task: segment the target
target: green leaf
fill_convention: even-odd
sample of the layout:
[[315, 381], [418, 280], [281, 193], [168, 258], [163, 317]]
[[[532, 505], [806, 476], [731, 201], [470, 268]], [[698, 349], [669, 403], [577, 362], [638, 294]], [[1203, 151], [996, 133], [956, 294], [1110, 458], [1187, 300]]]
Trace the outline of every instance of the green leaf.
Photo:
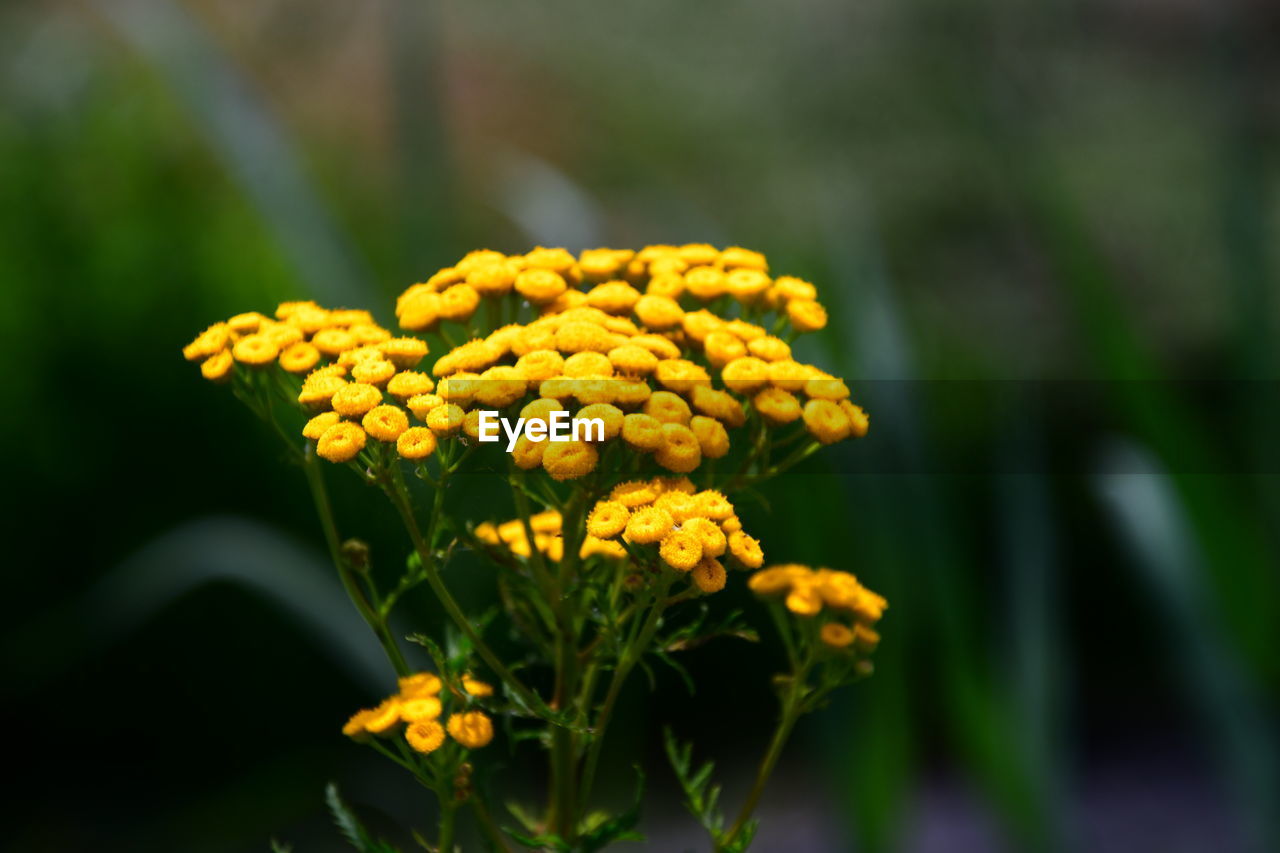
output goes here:
[[355, 849], [363, 853], [398, 853], [396, 848], [384, 842], [373, 839], [346, 804], [342, 800], [335, 784], [329, 783], [326, 788], [325, 798], [329, 809], [339, 830]]
[[292, 845], [285, 843], [283, 843], [274, 838], [270, 839], [271, 853], [292, 853]]
[[645, 786], [645, 776], [640, 767], [636, 764], [637, 782], [636, 793], [631, 806], [621, 814], [603, 821], [589, 832], [584, 832], [580, 840], [580, 850], [584, 853], [594, 853], [615, 842], [630, 841], [644, 841], [644, 836], [634, 831], [639, 821]]

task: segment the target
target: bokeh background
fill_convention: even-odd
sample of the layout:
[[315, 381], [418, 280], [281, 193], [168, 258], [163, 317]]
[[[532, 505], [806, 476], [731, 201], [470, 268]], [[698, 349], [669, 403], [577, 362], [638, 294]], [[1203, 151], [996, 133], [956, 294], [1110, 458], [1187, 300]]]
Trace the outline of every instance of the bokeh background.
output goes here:
[[[295, 0], [88, 0], [6, 4], [0, 11], [0, 335], [5, 381], [4, 810], [0, 839], [12, 850], [264, 851], [273, 835], [303, 851], [344, 849], [323, 808], [323, 784], [332, 779], [379, 832], [410, 845], [405, 827], [431, 821], [424, 793], [336, 733], [389, 679], [326, 568], [303, 482], [252, 417], [180, 359], [179, 347], [212, 320], [293, 297], [372, 308], [387, 321], [394, 294], [471, 249], [706, 241], [765, 250], [776, 269], [817, 281], [834, 319], [804, 353], [845, 376], [874, 417], [873, 438], [823, 454], [746, 511], [773, 558], [848, 567], [891, 600], [875, 677], [802, 726], [766, 798], [760, 851], [1279, 850], [1280, 448], [1276, 200], [1280, 14], [1263, 0], [901, 0], [607, 4]], [[695, 696], [670, 672], [629, 694], [604, 793], [623, 802], [633, 782], [625, 752], [640, 749], [650, 784], [646, 850], [706, 849], [678, 802], [656, 735], [665, 722], [717, 761], [733, 805], [770, 726], [769, 652], [724, 640], [689, 655]], [[365, 535], [388, 565], [405, 553], [383, 509], [354, 481], [336, 488], [345, 530]], [[508, 759], [516, 796], [535, 797], [523, 757]], [[475, 604], [485, 601], [484, 577], [469, 573], [454, 580]], [[438, 626], [438, 613], [419, 601], [413, 621]]]

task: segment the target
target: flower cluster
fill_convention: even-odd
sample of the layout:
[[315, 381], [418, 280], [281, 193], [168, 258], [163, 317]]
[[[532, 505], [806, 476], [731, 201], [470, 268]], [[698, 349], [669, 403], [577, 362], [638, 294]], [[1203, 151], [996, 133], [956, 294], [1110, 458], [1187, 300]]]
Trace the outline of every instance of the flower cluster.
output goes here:
[[[343, 727], [343, 734], [357, 740], [365, 740], [371, 737], [389, 738], [401, 733], [411, 749], [424, 754], [432, 753], [444, 744], [446, 733], [465, 749], [476, 749], [489, 745], [494, 733], [492, 721], [485, 713], [477, 710], [460, 710], [450, 715], [444, 725], [440, 723], [445, 700], [452, 698], [448, 693], [442, 693], [443, 682], [436, 674], [424, 672], [399, 678], [399, 691], [375, 707], [356, 712]], [[464, 676], [461, 687], [467, 696], [479, 698], [492, 695], [493, 689], [489, 684]]]
[[[528, 533], [530, 529], [533, 533], [535, 547], [544, 557], [557, 563], [563, 558], [564, 542], [562, 532], [563, 519], [558, 510], [547, 510], [529, 516], [527, 530], [525, 519], [518, 518], [498, 523], [484, 522], [476, 526], [474, 533], [477, 539], [486, 546], [499, 548], [524, 558], [532, 556]], [[588, 533], [579, 549], [579, 555], [582, 560], [596, 555], [612, 559], [624, 559], [627, 551], [620, 543], [603, 540]]]
[[812, 569], [803, 565], [788, 564], [770, 567], [755, 573], [748, 581], [749, 588], [760, 597], [781, 600], [790, 612], [805, 618], [820, 617], [820, 639], [829, 646], [839, 648], [853, 646], [862, 652], [871, 652], [879, 642], [879, 636], [872, 627], [881, 617], [888, 604], [885, 598], [861, 585], [853, 574], [824, 568]]
[[689, 572], [694, 584], [704, 593], [718, 592], [726, 585], [726, 573], [721, 558], [726, 556], [731, 565], [745, 569], [757, 568], [764, 562], [760, 542], [744, 532], [731, 502], [720, 492], [712, 490], [699, 491], [687, 477], [624, 482], [616, 486], [607, 498], [596, 503], [587, 519], [586, 530], [589, 537], [602, 543], [600, 547], [653, 550], [661, 564], [678, 572]]

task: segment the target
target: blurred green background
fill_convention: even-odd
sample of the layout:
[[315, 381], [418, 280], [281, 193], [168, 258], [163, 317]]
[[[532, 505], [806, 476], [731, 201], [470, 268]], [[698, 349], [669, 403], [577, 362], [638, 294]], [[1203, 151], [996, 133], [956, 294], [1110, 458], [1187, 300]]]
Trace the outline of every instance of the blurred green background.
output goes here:
[[[1280, 419], [1276, 218], [1280, 16], [1272, 4], [1221, 0], [898, 0], [643, 4], [89, 0], [4, 5], [0, 22], [0, 342], [6, 381], [5, 755], [10, 785], [0, 840], [14, 850], [264, 850], [272, 834], [305, 850], [342, 850], [321, 803], [330, 778], [390, 838], [431, 817], [414, 785], [337, 735], [339, 724], [389, 681], [326, 567], [303, 482], [248, 413], [181, 360], [179, 348], [212, 320], [299, 296], [372, 309], [388, 322], [393, 295], [471, 249], [706, 241], [764, 250], [777, 270], [817, 281], [834, 321], [803, 353], [847, 378], [873, 417], [873, 438], [824, 454], [745, 511], [773, 558], [849, 568], [891, 600], [875, 677], [802, 726], [766, 798], [758, 850], [1279, 850]], [[633, 691], [605, 787], [623, 799], [631, 786], [627, 748], [641, 749], [651, 788], [647, 850], [706, 849], [680, 807], [655, 734], [665, 721], [719, 762], [733, 804], [771, 724], [770, 655], [725, 641], [689, 655], [696, 696], [672, 676]], [[355, 481], [335, 488], [345, 531], [365, 535], [388, 565], [405, 554], [386, 513]], [[515, 757], [508, 776], [533, 798], [529, 757]], [[454, 580], [479, 605], [487, 588], [479, 571]], [[419, 601], [415, 624], [438, 625], [438, 613]]]

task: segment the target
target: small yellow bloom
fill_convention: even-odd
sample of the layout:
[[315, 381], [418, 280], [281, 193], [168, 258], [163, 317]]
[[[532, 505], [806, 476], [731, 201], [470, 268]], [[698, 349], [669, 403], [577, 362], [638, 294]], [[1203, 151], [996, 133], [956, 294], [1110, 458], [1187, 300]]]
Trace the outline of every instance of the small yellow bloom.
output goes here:
[[428, 754], [439, 748], [444, 742], [444, 729], [436, 719], [423, 719], [414, 722], [408, 726], [405, 732], [405, 739], [412, 748], [419, 753]]
[[846, 400], [840, 400], [839, 406], [850, 422], [850, 433], [852, 437], [857, 438], [865, 437], [869, 430], [869, 416], [861, 407]]
[[555, 347], [563, 353], [574, 353], [588, 351], [606, 353], [623, 342], [621, 336], [610, 332], [601, 326], [588, 322], [572, 322], [562, 325], [555, 333]]
[[544, 441], [534, 441], [526, 434], [521, 434], [517, 439], [512, 451], [511, 456], [515, 465], [523, 470], [531, 470], [541, 466], [544, 454], [548, 444]]
[[634, 305], [634, 313], [637, 319], [646, 327], [653, 330], [664, 330], [679, 326], [685, 317], [685, 313], [677, 301], [670, 296], [649, 292], [640, 298]]
[[400, 704], [400, 715], [403, 722], [412, 723], [422, 720], [434, 720], [441, 715], [443, 708], [441, 700], [436, 695], [425, 695], [409, 698], [402, 698]]
[[624, 416], [621, 434], [624, 441], [629, 445], [641, 451], [651, 451], [659, 449], [663, 445], [662, 422], [647, 414], [633, 413]]
[[342, 731], [344, 735], [359, 742], [368, 741], [369, 732], [366, 727], [368, 722], [374, 715], [374, 711], [370, 709], [362, 709], [353, 714], [343, 726]]
[[263, 366], [274, 362], [280, 351], [279, 345], [263, 334], [251, 334], [240, 339], [233, 345], [232, 353], [236, 361], [242, 363], [253, 366]]
[[696, 437], [703, 457], [713, 459], [723, 458], [730, 450], [730, 441], [727, 431], [722, 423], [714, 418], [699, 415], [692, 418], [689, 426]]
[[568, 288], [564, 278], [556, 272], [549, 269], [539, 268], [529, 268], [521, 271], [516, 277], [514, 284], [515, 289], [530, 302], [536, 304], [543, 304], [551, 302]]
[[768, 267], [767, 260], [763, 254], [740, 247], [735, 246], [726, 248], [720, 253], [719, 262], [725, 269], [752, 269], [767, 273]]
[[864, 654], [873, 651], [879, 643], [880, 639], [880, 635], [874, 630], [862, 624], [856, 624], [854, 628], [855, 641], [857, 649]]
[[827, 376], [812, 378], [806, 381], [804, 390], [806, 395], [811, 398], [838, 401], [846, 399], [850, 396], [850, 390], [843, 381], [834, 377]]
[[787, 359], [768, 363], [767, 373], [769, 382], [776, 388], [790, 392], [801, 391], [812, 374], [811, 368], [791, 360]]
[[448, 403], [431, 410], [424, 421], [430, 430], [438, 435], [447, 435], [458, 431], [461, 427], [465, 418], [465, 412], [459, 405]]
[[728, 535], [742, 530], [742, 524], [737, 515], [733, 515], [721, 522], [721, 527]]
[[820, 637], [823, 643], [834, 648], [844, 648], [852, 644], [855, 639], [854, 631], [844, 624], [837, 622], [829, 622], [820, 628]]
[[669, 513], [662, 509], [655, 507], [643, 507], [632, 512], [625, 526], [625, 536], [629, 541], [639, 544], [650, 544], [659, 542], [671, 532], [674, 522]]
[[494, 692], [494, 688], [489, 684], [474, 678], [469, 675], [462, 676], [462, 684], [465, 691], [470, 695], [474, 697], [481, 698], [492, 696]]
[[560, 353], [554, 350], [543, 349], [531, 351], [520, 356], [516, 363], [515, 367], [525, 379], [534, 382], [538, 382], [560, 375], [564, 373], [565, 359]]
[[725, 274], [725, 286], [729, 293], [741, 302], [753, 302], [768, 290], [772, 283], [768, 276], [757, 269], [737, 269]]
[[793, 583], [793, 576], [785, 566], [775, 566], [754, 573], [748, 581], [749, 588], [758, 595], [765, 597], [771, 597], [783, 594], [790, 591]]
[[543, 467], [552, 478], [558, 481], [577, 479], [595, 470], [599, 457], [597, 450], [586, 441], [550, 442], [544, 451], [542, 461]]
[[571, 377], [579, 378], [590, 377], [607, 377], [613, 375], [613, 365], [609, 358], [604, 354], [592, 351], [575, 352], [563, 361], [563, 375]]
[[727, 292], [727, 284], [724, 274], [718, 269], [708, 266], [702, 266], [687, 271], [684, 276], [686, 291], [696, 298], [704, 302], [709, 301]]
[[821, 330], [827, 325], [828, 317], [825, 308], [818, 302], [814, 300], [793, 300], [787, 303], [786, 312], [793, 328], [798, 332], [809, 332]]
[[428, 672], [421, 672], [398, 678], [398, 686], [402, 696], [415, 698], [423, 696], [430, 696], [438, 694], [443, 686], [441, 679], [436, 674]]
[[365, 383], [345, 383], [334, 393], [331, 401], [333, 409], [340, 414], [349, 417], [355, 417], [362, 416], [382, 402], [382, 392], [375, 386]]
[[189, 344], [183, 348], [183, 356], [189, 361], [200, 361], [216, 354], [224, 349], [230, 342], [230, 330], [226, 323], [218, 323], [211, 326], [199, 335]]
[[711, 385], [710, 376], [703, 367], [685, 359], [666, 359], [660, 361], [655, 370], [655, 377], [659, 383], [670, 390], [682, 393], [688, 393], [698, 385]]
[[345, 351], [354, 348], [357, 344], [353, 335], [345, 329], [337, 328], [327, 328], [321, 330], [314, 335], [311, 340], [312, 345], [322, 354], [333, 359]]
[[362, 419], [362, 426], [369, 435], [378, 440], [388, 442], [396, 441], [409, 427], [408, 418], [405, 412], [396, 406], [386, 405], [379, 405], [370, 410]]
[[614, 559], [621, 559], [626, 557], [626, 550], [620, 542], [602, 539], [588, 534], [584, 540], [579, 552], [580, 558], [585, 559], [592, 556], [602, 556]]
[[366, 731], [374, 735], [385, 736], [391, 733], [401, 722], [400, 713], [400, 702], [398, 698], [392, 697], [385, 700], [372, 710], [364, 723]]
[[657, 463], [668, 470], [678, 473], [687, 473], [697, 468], [701, 462], [701, 449], [697, 437], [688, 427], [673, 422], [662, 425], [662, 444], [655, 452], [654, 458]]
[[505, 260], [493, 262], [472, 268], [467, 276], [466, 283], [482, 296], [499, 296], [510, 292], [514, 284], [516, 277], [520, 270], [517, 265]]
[[709, 556], [705, 556], [692, 571], [692, 577], [697, 587], [704, 593], [708, 594], [717, 592], [723, 589], [726, 584], [727, 576], [723, 566], [716, 558]]
[[641, 376], [649, 374], [655, 369], [658, 362], [657, 356], [643, 347], [633, 344], [625, 344], [609, 351], [607, 356], [612, 366], [619, 372], [628, 376]]
[[409, 398], [406, 404], [415, 417], [424, 422], [431, 411], [446, 404], [444, 398], [437, 394], [428, 393], [415, 395]]
[[822, 610], [822, 599], [810, 583], [798, 583], [793, 581], [791, 590], [784, 601], [788, 610], [800, 616], [814, 616]]
[[681, 525], [681, 529], [695, 536], [701, 544], [704, 556], [718, 557], [724, 554], [727, 547], [727, 540], [725, 534], [718, 524], [704, 517], [695, 517], [689, 519]]
[[665, 273], [651, 277], [646, 287], [646, 295], [660, 296], [675, 300], [679, 299], [685, 289], [685, 283], [684, 276], [678, 273]]
[[298, 396], [298, 402], [303, 405], [314, 409], [331, 407], [332, 397], [348, 383], [340, 375], [328, 374], [317, 375], [318, 371], [308, 376]]
[[653, 334], [643, 334], [632, 337], [629, 343], [645, 348], [661, 359], [667, 359], [678, 358], [680, 354], [680, 349], [673, 341], [661, 335]]
[[360, 426], [349, 422], [339, 422], [326, 429], [317, 442], [317, 454], [330, 462], [339, 463], [350, 461], [366, 446], [366, 433]]
[[587, 293], [587, 304], [612, 314], [623, 314], [628, 313], [641, 297], [641, 293], [629, 284], [619, 281], [598, 284]]
[[478, 291], [468, 284], [455, 284], [441, 292], [438, 312], [440, 319], [462, 323], [466, 322], [472, 315], [478, 306], [481, 297]]
[[281, 367], [288, 372], [296, 374], [306, 373], [320, 361], [320, 351], [313, 344], [303, 341], [297, 341], [284, 348], [278, 358]]
[[435, 388], [435, 383], [428, 374], [416, 371], [401, 371], [392, 376], [387, 384], [387, 392], [403, 400], [418, 395], [430, 393]]
[[385, 340], [377, 345], [387, 359], [393, 362], [398, 368], [403, 370], [413, 368], [428, 354], [428, 345], [418, 338], [410, 337], [398, 337]]
[[717, 419], [729, 427], [740, 427], [745, 423], [746, 413], [742, 404], [729, 393], [702, 385], [694, 386], [690, 396], [693, 407], [705, 415]]
[[789, 345], [777, 337], [771, 336], [764, 336], [750, 340], [747, 344], [747, 348], [750, 354], [767, 362], [772, 362], [786, 360], [791, 358], [791, 349]]
[[803, 416], [806, 427], [811, 435], [823, 444], [831, 444], [849, 437], [852, 426], [848, 417], [837, 404], [828, 400], [814, 399], [804, 405]]
[[597, 502], [588, 518], [586, 528], [590, 535], [603, 539], [612, 539], [622, 532], [626, 528], [630, 515], [630, 510], [621, 502], [610, 500]]
[[752, 401], [754, 408], [768, 424], [779, 425], [793, 422], [802, 416], [802, 411], [798, 398], [789, 392], [776, 387], [768, 387], [756, 394]]
[[745, 534], [741, 529], [728, 533], [728, 548], [730, 553], [744, 568], [751, 569], [759, 568], [763, 563], [763, 552], [758, 540]]
[[769, 363], [752, 356], [745, 356], [727, 363], [721, 373], [726, 388], [742, 393], [751, 393], [765, 386], [769, 381]]
[[733, 515], [734, 511], [733, 505], [723, 493], [715, 490], [705, 490], [697, 493], [695, 497], [698, 514], [717, 522], [723, 521]]
[[352, 367], [351, 376], [356, 382], [374, 385], [379, 387], [383, 386], [396, 375], [396, 366], [388, 360], [379, 357], [361, 360]]
[[790, 276], [781, 276], [774, 280], [774, 289], [781, 301], [788, 302], [793, 300], [806, 301], [816, 300], [818, 293], [817, 289], [813, 284], [798, 278]]
[[675, 524], [682, 524], [687, 520], [698, 515], [696, 500], [693, 496], [680, 491], [666, 491], [657, 497], [652, 505], [666, 510], [672, 517]]
[[661, 541], [659, 548], [659, 555], [669, 566], [679, 571], [689, 571], [699, 564], [703, 556], [703, 547], [700, 538], [687, 530], [676, 529], [667, 534]]
[[628, 481], [616, 485], [611, 492], [609, 499], [618, 502], [629, 509], [633, 509], [653, 502], [658, 496], [658, 491], [649, 483], [641, 481]]
[[336, 424], [342, 419], [337, 412], [327, 411], [312, 417], [304, 426], [302, 433], [303, 437], [313, 440], [318, 440], [328, 428]]
[[725, 331], [713, 331], [708, 334], [703, 342], [705, 353], [708, 361], [715, 367], [722, 367], [732, 360], [746, 356], [748, 352], [746, 345], [737, 337]]
[[654, 391], [644, 405], [644, 413], [661, 423], [689, 424], [691, 416], [691, 410], [687, 402], [676, 393], [669, 391]]
[[492, 723], [489, 717], [480, 711], [471, 711], [452, 715], [449, 719], [447, 725], [449, 735], [460, 744], [469, 749], [474, 749], [484, 747], [492, 741], [494, 732]]
[[234, 360], [231, 350], [223, 350], [205, 359], [201, 364], [201, 373], [204, 378], [213, 382], [223, 382], [229, 379], [234, 369]]

